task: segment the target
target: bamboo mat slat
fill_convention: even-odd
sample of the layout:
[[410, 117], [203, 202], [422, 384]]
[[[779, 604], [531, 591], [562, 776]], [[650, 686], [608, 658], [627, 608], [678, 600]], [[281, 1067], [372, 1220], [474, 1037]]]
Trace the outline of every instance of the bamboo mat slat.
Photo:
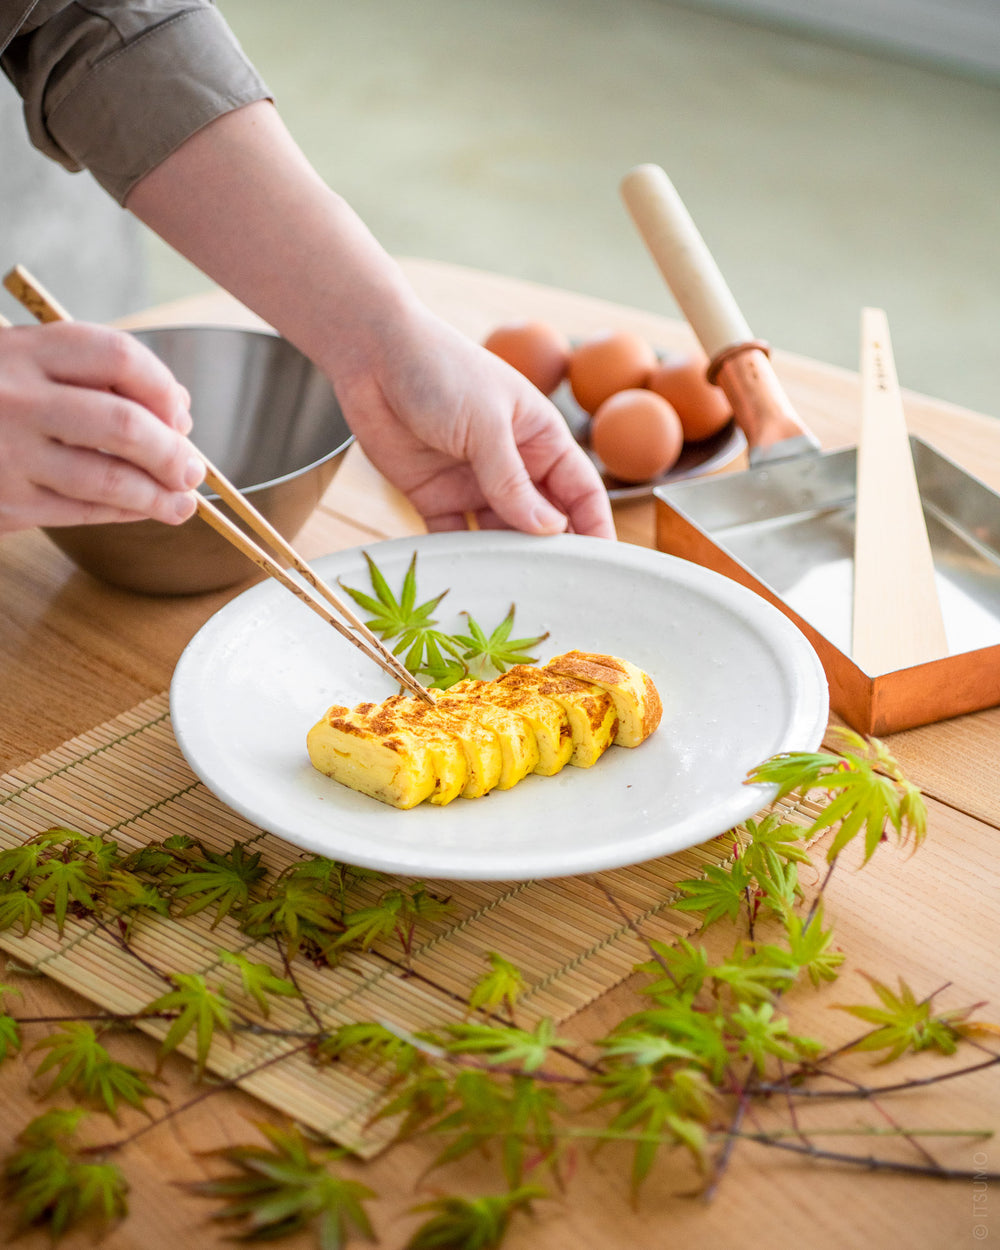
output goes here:
[[[698, 918], [672, 908], [677, 883], [729, 858], [732, 840], [725, 836], [666, 858], [589, 877], [527, 882], [426, 882], [427, 886], [451, 899], [447, 916], [419, 929], [406, 973], [398, 946], [387, 944], [347, 956], [336, 968], [317, 968], [302, 959], [294, 967], [302, 991], [329, 1029], [348, 1021], [379, 1020], [413, 1031], [463, 1018], [469, 988], [487, 969], [486, 956], [494, 950], [518, 965], [528, 986], [519, 1006], [519, 1020], [528, 1027], [545, 1015], [561, 1023], [621, 981], [648, 957], [647, 938], [669, 943], [696, 930]], [[192, 773], [173, 739], [165, 692], [0, 778], [0, 850], [55, 825], [112, 836], [123, 849], [134, 849], [176, 834], [189, 834], [211, 849], [223, 851], [238, 839], [260, 853], [271, 879], [304, 853], [251, 824], [215, 798]], [[130, 942], [147, 967], [96, 921], [69, 918], [60, 938], [51, 922], [23, 936], [19, 929], [0, 932], [0, 949], [78, 992], [108, 1012], [133, 1014], [170, 987], [156, 969], [200, 973], [239, 1001], [238, 971], [221, 960], [221, 950], [240, 951], [284, 974], [274, 944], [253, 942], [229, 917], [211, 928], [210, 910], [195, 916], [137, 921]], [[212, 1044], [208, 1070], [366, 1158], [375, 1155], [391, 1138], [391, 1125], [368, 1123], [381, 1094], [378, 1075], [346, 1063], [318, 1067], [302, 1049], [300, 1038], [242, 1032]], [[300, 1000], [288, 999], [275, 1004], [268, 1025], [291, 1032], [315, 1028]], [[368, 906], [395, 879], [384, 878], [351, 886], [350, 907]], [[785, 817], [808, 825], [817, 811], [809, 802], [781, 804]], [[161, 1039], [170, 1022], [149, 1019], [140, 1027]]]

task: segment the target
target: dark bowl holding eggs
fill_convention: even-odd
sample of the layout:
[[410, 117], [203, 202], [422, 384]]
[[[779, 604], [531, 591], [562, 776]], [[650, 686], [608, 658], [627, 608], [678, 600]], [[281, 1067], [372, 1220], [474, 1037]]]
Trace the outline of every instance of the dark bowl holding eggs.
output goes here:
[[707, 362], [695, 356], [660, 353], [634, 333], [609, 330], [574, 342], [548, 323], [524, 321], [499, 326], [483, 340], [485, 346], [513, 366], [553, 400], [577, 441], [589, 452], [613, 500], [646, 498], [659, 485], [746, 466], [747, 441], [731, 414], [725, 395], [705, 378]]

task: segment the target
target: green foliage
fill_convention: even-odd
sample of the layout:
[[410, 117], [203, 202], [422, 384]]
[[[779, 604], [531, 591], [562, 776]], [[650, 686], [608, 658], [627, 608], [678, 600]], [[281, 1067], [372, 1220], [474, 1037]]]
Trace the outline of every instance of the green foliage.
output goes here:
[[902, 844], [912, 838], [915, 848], [926, 837], [926, 811], [920, 791], [906, 779], [900, 767], [882, 742], [876, 739], [866, 740], [849, 730], [840, 730], [837, 738], [843, 749], [843, 756], [823, 753], [783, 753], [762, 764], [750, 772], [747, 782], [777, 784], [779, 798], [794, 792], [804, 795], [815, 790], [827, 791], [832, 797], [806, 833], [811, 834], [840, 825], [827, 853], [827, 861], [833, 861], [844, 847], [860, 834], [864, 833], [864, 859], [870, 859], [889, 826]]
[[496, 952], [489, 952], [487, 958], [490, 965], [490, 971], [482, 976], [474, 985], [469, 997], [468, 1003], [470, 1011], [481, 1010], [488, 1014], [503, 1005], [512, 1019], [517, 1001], [526, 988], [523, 975], [517, 967]]
[[377, 1022], [351, 1022], [340, 1026], [333, 1032], [322, 1038], [315, 1049], [318, 1060], [329, 1062], [347, 1058], [377, 1066], [384, 1065], [391, 1067], [398, 1076], [402, 1076], [414, 1070], [422, 1061], [421, 1053], [412, 1043], [389, 1030], [385, 1025]]
[[47, 1090], [49, 1096], [65, 1088], [79, 1100], [105, 1111], [117, 1121], [120, 1101], [146, 1112], [146, 1100], [156, 1096], [148, 1083], [149, 1074], [114, 1059], [100, 1042], [94, 1029], [88, 1023], [71, 1021], [63, 1024], [58, 1031], [40, 1040], [34, 1048], [49, 1051], [35, 1070], [35, 1076], [40, 1077], [50, 1072], [54, 1073]]
[[198, 1076], [203, 1075], [209, 1051], [217, 1028], [230, 1035], [232, 1027], [229, 1007], [222, 991], [210, 988], [202, 975], [175, 973], [170, 978], [177, 988], [159, 997], [145, 1006], [142, 1015], [177, 1013], [161, 1044], [161, 1059], [177, 1048], [192, 1031], [195, 1035]]
[[8, 986], [0, 984], [0, 1064], [11, 1055], [20, 1052], [22, 1045], [20, 1027], [17, 1019], [3, 1011], [4, 997], [8, 994], [16, 994], [20, 997], [20, 991]]
[[708, 866], [704, 878], [685, 880], [677, 883], [684, 896], [674, 902], [673, 906], [679, 910], [702, 912], [705, 926], [726, 916], [735, 923], [746, 900], [746, 891], [751, 881], [750, 873], [742, 859], [737, 859], [729, 868], [713, 865]]
[[515, 605], [511, 604], [506, 616], [488, 635], [472, 615], [467, 613], [469, 634], [453, 634], [451, 641], [462, 649], [461, 657], [473, 676], [490, 677], [503, 672], [512, 665], [537, 663], [537, 658], [527, 653], [549, 637], [547, 633], [531, 638], [509, 639], [515, 617]]
[[54, 1240], [81, 1226], [94, 1225], [104, 1229], [126, 1214], [128, 1186], [116, 1165], [92, 1160], [82, 1153], [74, 1135], [85, 1113], [81, 1109], [49, 1111], [31, 1121], [17, 1137], [19, 1147], [6, 1158], [3, 1170], [4, 1197], [15, 1215], [15, 1234], [36, 1226], [47, 1230]]
[[266, 870], [261, 864], [261, 853], [246, 854], [246, 843], [236, 842], [228, 852], [217, 853], [208, 849], [185, 870], [167, 877], [164, 884], [171, 887], [176, 898], [190, 900], [180, 914], [190, 916], [214, 906], [213, 929], [228, 913], [244, 910], [250, 899], [253, 886], [266, 875]]
[[866, 1005], [836, 1005], [841, 1009], [862, 1020], [877, 1025], [875, 1029], [853, 1045], [852, 1049], [860, 1051], [888, 1050], [888, 1054], [879, 1062], [884, 1064], [897, 1058], [907, 1051], [917, 1052], [933, 1048], [949, 1055], [955, 1052], [958, 1041], [965, 1032], [963, 1025], [973, 1008], [961, 1009], [938, 1014], [932, 1014], [933, 995], [919, 1002], [908, 984], [900, 977], [898, 994], [873, 977], [863, 973], [884, 1006], [880, 1008]]
[[443, 1047], [451, 1054], [482, 1055], [493, 1065], [515, 1067], [527, 1073], [539, 1070], [547, 1059], [551, 1048], [566, 1044], [565, 1040], [556, 1036], [551, 1019], [542, 1018], [532, 1033], [518, 1028], [481, 1024], [461, 1023], [448, 1026]]
[[266, 1019], [270, 1014], [269, 996], [298, 997], [300, 992], [292, 982], [275, 974], [267, 963], [250, 961], [244, 954], [222, 950], [220, 954], [221, 961], [237, 968], [240, 974], [243, 993], [254, 1001]]
[[769, 1057], [790, 1061], [812, 1058], [822, 1052], [822, 1045], [817, 1040], [792, 1035], [787, 1017], [777, 1014], [772, 1003], [766, 1002], [755, 1006], [741, 1001], [727, 1021], [727, 1032], [736, 1040], [739, 1055], [751, 1061], [758, 1073], [764, 1075]]
[[290, 873], [279, 878], [272, 884], [265, 897], [249, 904], [242, 917], [240, 928], [249, 935], [258, 938], [270, 937], [279, 940], [286, 948], [289, 958], [293, 958], [306, 948], [311, 957], [329, 957], [333, 951], [335, 941], [342, 932], [343, 926], [336, 901], [307, 878]]
[[412, 672], [418, 672], [423, 662], [428, 639], [440, 645], [446, 637], [433, 628], [438, 623], [431, 615], [448, 592], [443, 592], [420, 605], [416, 604], [416, 569], [417, 555], [415, 551], [405, 574], [398, 600], [371, 556], [364, 552], [375, 597], [359, 590], [344, 586], [345, 590], [358, 605], [370, 614], [366, 624], [385, 641], [395, 640], [394, 654], [399, 655], [405, 652], [404, 664]]
[[438, 622], [432, 615], [448, 591], [417, 605], [416, 565], [417, 553], [413, 554], [397, 598], [373, 559], [364, 552], [374, 595], [344, 585], [345, 590], [360, 607], [370, 614], [366, 624], [384, 640], [395, 642], [394, 655], [404, 654], [403, 662], [410, 672], [429, 678], [432, 687], [445, 689], [468, 677], [492, 677], [514, 664], [531, 664], [538, 661], [528, 653], [549, 635], [511, 639], [516, 610], [513, 604], [501, 622], [488, 632], [467, 612], [468, 633], [449, 634], [437, 628]]
[[357, 945], [367, 951], [377, 942], [396, 936], [408, 957], [411, 952], [415, 926], [418, 921], [432, 922], [447, 913], [450, 900], [438, 898], [420, 882], [406, 888], [391, 888], [383, 892], [375, 904], [349, 913], [345, 916], [343, 933], [337, 940], [337, 946]]
[[420, 1226], [406, 1244], [406, 1250], [494, 1250], [501, 1245], [512, 1217], [518, 1211], [531, 1212], [531, 1203], [546, 1196], [545, 1190], [538, 1186], [520, 1186], [498, 1195], [487, 1195], [473, 1199], [456, 1196], [441, 1198], [415, 1207], [414, 1211], [429, 1211], [435, 1213]]
[[337, 1173], [334, 1167], [347, 1153], [341, 1149], [318, 1149], [311, 1146], [297, 1128], [281, 1129], [265, 1123], [257, 1126], [270, 1144], [266, 1146], [239, 1146], [214, 1152], [231, 1166], [232, 1171], [216, 1179], [188, 1185], [190, 1192], [222, 1202], [213, 1219], [239, 1223], [238, 1241], [271, 1241], [308, 1229], [314, 1230], [320, 1250], [341, 1250], [353, 1234], [374, 1241], [371, 1223], [363, 1205], [375, 1195], [366, 1185]]

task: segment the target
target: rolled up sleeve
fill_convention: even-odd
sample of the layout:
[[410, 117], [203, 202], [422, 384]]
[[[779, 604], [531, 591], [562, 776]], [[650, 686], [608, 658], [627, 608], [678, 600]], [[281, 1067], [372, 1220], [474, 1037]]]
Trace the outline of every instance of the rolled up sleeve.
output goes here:
[[3, 57], [3, 68], [23, 97], [29, 133], [35, 146], [71, 170], [85, 169], [121, 204], [135, 184], [200, 129], [224, 113], [271, 95], [216, 7], [205, 0], [89, 0], [66, 4], [42, 1], [26, 28], [13, 39]]

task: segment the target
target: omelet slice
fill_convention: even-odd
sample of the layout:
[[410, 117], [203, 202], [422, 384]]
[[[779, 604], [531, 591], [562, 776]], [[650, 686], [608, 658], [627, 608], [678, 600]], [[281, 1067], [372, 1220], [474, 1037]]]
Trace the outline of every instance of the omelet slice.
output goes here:
[[433, 706], [410, 698], [409, 721], [418, 733], [425, 727], [432, 728], [435, 733], [445, 732], [457, 743], [465, 758], [466, 776], [460, 795], [465, 798], [481, 797], [497, 787], [503, 774], [503, 749], [497, 733], [473, 717], [462, 716], [448, 709], [440, 695]]
[[559, 772], [569, 760], [573, 749], [572, 735], [568, 717], [560, 705], [554, 701], [541, 695], [528, 684], [520, 684], [515, 680], [505, 686], [498, 681], [493, 682], [479, 681], [468, 683], [471, 687], [466, 696], [476, 703], [485, 702], [514, 713], [523, 718], [535, 736], [538, 750], [538, 761], [531, 771], [547, 777]]
[[633, 663], [617, 657], [579, 651], [571, 651], [549, 660], [544, 667], [555, 674], [574, 678], [591, 684], [606, 692], [613, 700], [619, 723], [614, 738], [616, 744], [628, 747], [638, 746], [658, 727], [662, 713], [662, 704], [653, 680]]
[[424, 744], [430, 755], [435, 776], [435, 785], [428, 799], [431, 804], [445, 806], [463, 793], [468, 779], [467, 755], [461, 738], [442, 722], [442, 718], [434, 714], [437, 710], [408, 695], [396, 695], [388, 698], [381, 703], [382, 715], [393, 725], [412, 734]]
[[572, 748], [568, 763], [577, 767], [590, 768], [596, 763], [612, 743], [618, 730], [618, 718], [612, 697], [604, 690], [590, 683], [534, 666], [519, 665], [511, 668], [495, 682], [498, 687], [516, 685], [521, 689], [530, 688], [559, 705], [569, 720]]
[[455, 715], [463, 725], [477, 725], [493, 737], [501, 756], [501, 771], [495, 788], [502, 790], [509, 789], [534, 770], [540, 758], [536, 736], [524, 717], [503, 707], [474, 696], [474, 688], [487, 683], [464, 680], [437, 697], [436, 703], [439, 708]]
[[437, 782], [434, 760], [426, 742], [382, 714], [380, 705], [365, 703], [352, 710], [339, 704], [331, 707], [307, 734], [307, 749], [313, 766], [326, 775], [359, 792], [401, 809], [412, 808], [433, 795]]

